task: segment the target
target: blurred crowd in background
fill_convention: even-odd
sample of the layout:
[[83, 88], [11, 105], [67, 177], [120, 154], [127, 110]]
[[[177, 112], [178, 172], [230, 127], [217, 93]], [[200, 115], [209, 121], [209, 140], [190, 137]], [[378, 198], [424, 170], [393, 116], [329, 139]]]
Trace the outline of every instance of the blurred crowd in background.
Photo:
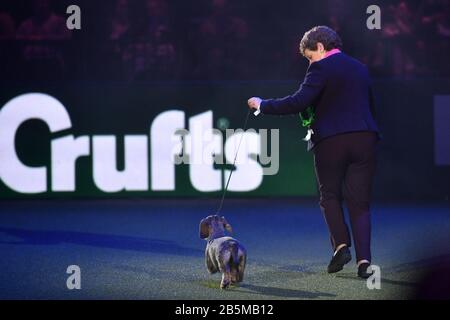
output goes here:
[[[306, 60], [299, 55], [298, 45], [303, 33], [315, 25], [329, 25], [342, 36], [345, 51], [368, 65], [374, 77], [450, 77], [450, 64], [448, 60], [450, 49], [450, 0], [394, 0], [390, 1], [338, 0], [296, 1], [240, 0], [112, 0], [108, 1], [28, 0], [1, 0], [0, 5], [0, 51], [1, 81], [65, 80], [158, 81], [209, 80], [284, 80], [301, 79], [308, 65]], [[71, 3], [81, 6], [81, 30], [69, 31], [66, 26], [66, 9]], [[371, 3], [381, 6], [381, 30], [369, 30], [366, 26], [366, 9]]]

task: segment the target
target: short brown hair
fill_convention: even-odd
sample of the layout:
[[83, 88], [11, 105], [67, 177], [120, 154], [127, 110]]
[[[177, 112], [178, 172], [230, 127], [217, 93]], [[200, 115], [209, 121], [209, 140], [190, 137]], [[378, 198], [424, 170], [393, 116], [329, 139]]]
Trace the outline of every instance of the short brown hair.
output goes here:
[[338, 34], [332, 29], [326, 26], [317, 26], [304, 33], [303, 39], [301, 39], [299, 48], [302, 55], [304, 55], [305, 50], [308, 49], [313, 51], [317, 50], [317, 43], [319, 42], [323, 44], [325, 50], [329, 51], [333, 49], [342, 49], [342, 41]]

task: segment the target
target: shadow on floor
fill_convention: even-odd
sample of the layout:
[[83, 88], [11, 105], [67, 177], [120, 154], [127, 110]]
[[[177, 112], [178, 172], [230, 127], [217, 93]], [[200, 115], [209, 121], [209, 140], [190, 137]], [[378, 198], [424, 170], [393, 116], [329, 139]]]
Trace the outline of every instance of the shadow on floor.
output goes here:
[[193, 256], [198, 257], [204, 254], [202, 250], [184, 247], [173, 241], [117, 235], [99, 234], [81, 232], [67, 231], [54, 231], [30, 230], [10, 228], [0, 228], [0, 232], [21, 239], [18, 241], [2, 241], [0, 238], [0, 244], [23, 245], [42, 245], [40, 246], [56, 245], [64, 243], [79, 245], [122, 250], [128, 250], [142, 252], [147, 252], [163, 254], [169, 254], [185, 256]]
[[[412, 272], [416, 273], [417, 280], [420, 280], [420, 274], [429, 269], [433, 266], [439, 263], [442, 263], [446, 261], [450, 264], [450, 255], [439, 255], [428, 258], [409, 262], [400, 264], [392, 267], [387, 268], [384, 270], [390, 273]], [[381, 277], [381, 283], [384, 283], [402, 286], [416, 288], [421, 284], [418, 282], [412, 282], [396, 280], [389, 279]], [[356, 274], [354, 276], [346, 274], [338, 274], [335, 276], [339, 278], [350, 279], [360, 281], [365, 281], [364, 279], [358, 278]]]
[[[417, 283], [404, 281], [387, 279], [382, 277], [381, 280], [382, 285], [384, 283], [402, 286], [413, 287], [413, 288], [417, 286], [418, 285]], [[336, 275], [337, 278], [349, 279], [358, 281], [362, 282], [367, 280], [360, 278], [356, 275], [353, 276], [349, 275]]]
[[414, 261], [397, 265], [387, 269], [391, 271], [398, 272], [415, 271], [419, 269], [428, 268], [431, 266], [444, 262], [446, 262], [450, 263], [450, 254], [443, 254], [441, 255], [437, 255], [427, 258]]
[[300, 290], [281, 288], [274, 287], [260, 286], [248, 284], [242, 284], [238, 287], [246, 289], [251, 290], [250, 292], [246, 291], [246, 293], [260, 294], [264, 295], [271, 296], [286, 298], [295, 298], [316, 299], [322, 297], [330, 298], [337, 296], [329, 293], [319, 292], [311, 292]]

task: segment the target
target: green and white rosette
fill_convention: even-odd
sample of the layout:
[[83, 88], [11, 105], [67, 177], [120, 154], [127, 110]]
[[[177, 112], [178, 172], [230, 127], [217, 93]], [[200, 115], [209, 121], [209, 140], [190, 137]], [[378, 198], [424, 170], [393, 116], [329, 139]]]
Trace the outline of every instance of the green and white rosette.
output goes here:
[[301, 126], [307, 128], [307, 133], [305, 137], [302, 139], [305, 141], [309, 141], [314, 133], [313, 129], [311, 127], [315, 119], [314, 116], [314, 112], [313, 107], [309, 107], [304, 111], [300, 113], [299, 112], [300, 122]]

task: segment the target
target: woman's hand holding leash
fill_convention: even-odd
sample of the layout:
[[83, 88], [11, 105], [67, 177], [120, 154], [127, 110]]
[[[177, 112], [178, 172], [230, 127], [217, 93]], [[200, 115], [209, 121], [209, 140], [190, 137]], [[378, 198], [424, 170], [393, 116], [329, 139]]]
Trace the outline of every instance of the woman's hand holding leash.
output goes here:
[[258, 97], [253, 97], [249, 99], [248, 100], [248, 105], [251, 109], [255, 109], [254, 115], [256, 116], [260, 114], [260, 106], [262, 99]]

